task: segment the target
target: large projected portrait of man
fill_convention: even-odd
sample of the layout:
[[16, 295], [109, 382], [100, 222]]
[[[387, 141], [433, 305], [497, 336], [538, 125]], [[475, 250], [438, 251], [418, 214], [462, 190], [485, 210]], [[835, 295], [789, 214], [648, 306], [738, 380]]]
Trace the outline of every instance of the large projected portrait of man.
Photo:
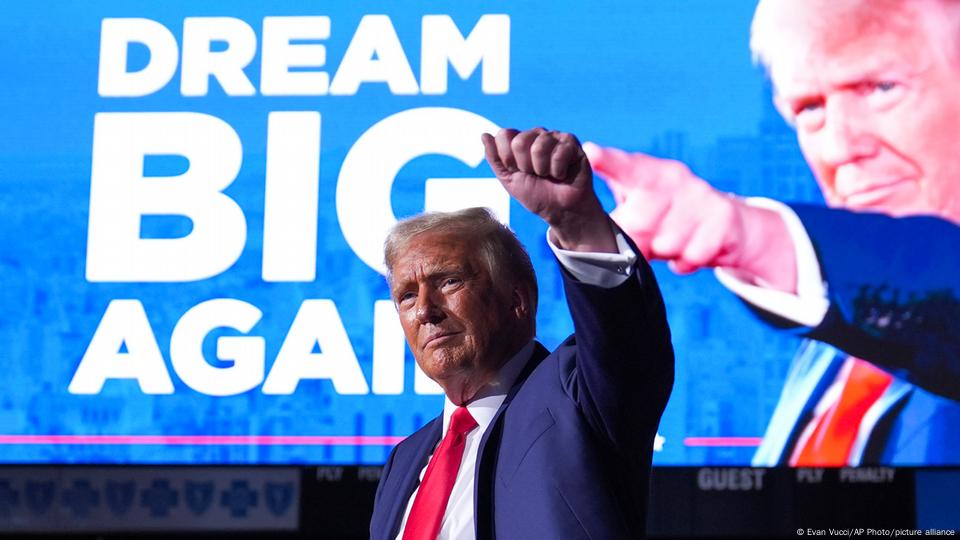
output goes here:
[[786, 204], [766, 199], [743, 199], [716, 190], [680, 163], [593, 145], [587, 148], [594, 169], [606, 177], [619, 205], [612, 216], [648, 256], [667, 261], [679, 274], [714, 266], [718, 279], [773, 326], [809, 337], [792, 362], [778, 403], [754, 460], [754, 465], [834, 466], [882, 463], [904, 465], [960, 463], [960, 129], [960, 0], [761, 0], [752, 25], [751, 49], [773, 80], [776, 107], [796, 130], [799, 145], [821, 188], [827, 207]]

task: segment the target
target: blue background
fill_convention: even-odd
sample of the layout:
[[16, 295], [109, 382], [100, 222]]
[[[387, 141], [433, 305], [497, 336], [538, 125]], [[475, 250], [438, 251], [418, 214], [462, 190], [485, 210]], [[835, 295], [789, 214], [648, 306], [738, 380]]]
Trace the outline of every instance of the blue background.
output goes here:
[[[141, 300], [168, 365], [169, 334], [182, 313], [210, 298], [238, 298], [259, 307], [265, 315], [250, 334], [266, 337], [268, 363], [274, 358], [300, 304], [305, 298], [330, 298], [335, 304], [369, 382], [374, 301], [389, 298], [383, 278], [360, 261], [343, 240], [334, 205], [337, 177], [346, 151], [371, 125], [396, 112], [417, 107], [453, 107], [474, 112], [502, 126], [544, 126], [576, 133], [581, 139], [682, 160], [719, 189], [792, 201], [819, 201], [819, 195], [790, 130], [772, 109], [766, 77], [751, 61], [747, 43], [754, 1], [689, 0], [682, 2], [556, 2], [539, 6], [492, 2], [162, 2], [41, 2], [8, 4], [0, 23], [0, 278], [0, 434], [231, 435], [407, 435], [440, 410], [441, 397], [412, 394], [412, 358], [407, 354], [407, 392], [399, 396], [341, 396], [325, 381], [302, 381], [292, 396], [266, 396], [258, 389], [233, 397], [209, 397], [189, 389], [171, 372], [177, 391], [172, 395], [143, 395], [135, 381], [108, 381], [100, 395], [72, 396], [66, 389], [110, 299], [133, 298]], [[420, 20], [425, 14], [449, 14], [464, 34], [486, 13], [507, 13], [511, 18], [510, 91], [502, 96], [481, 93], [479, 71], [461, 81], [452, 70], [446, 95], [393, 96], [383, 83], [363, 83], [355, 96], [228, 97], [213, 79], [206, 97], [181, 97], [179, 71], [162, 90], [141, 98], [101, 98], [97, 92], [100, 25], [105, 17], [143, 17], [162, 23], [180, 40], [184, 17], [227, 16], [245, 20], [258, 34], [265, 15], [326, 15], [332, 20], [325, 70], [333, 74], [363, 14], [388, 14], [415, 74], [419, 74]], [[242, 170], [226, 192], [243, 207], [248, 223], [247, 247], [235, 265], [219, 276], [198, 282], [133, 284], [91, 283], [84, 279], [94, 114], [115, 111], [194, 111], [222, 118], [239, 134], [244, 149]], [[797, 339], [765, 328], [706, 271], [682, 278], [654, 263], [667, 303], [677, 357], [677, 383], [659, 431], [665, 443], [654, 459], [660, 465], [749, 464], [753, 447], [706, 448], [685, 446], [685, 437], [760, 437], [775, 404]], [[264, 283], [260, 276], [267, 113], [314, 109], [322, 114], [317, 276], [313, 283]], [[389, 447], [246, 446], [0, 445], [0, 462], [161, 463], [382, 463]], [[511, 223], [533, 255], [541, 284], [539, 339], [552, 348], [572, 330], [543, 224], [514, 203]], [[408, 164], [394, 183], [393, 210], [401, 217], [421, 211], [425, 177], [491, 177], [486, 163], [474, 170], [447, 157], [422, 157]], [[245, 72], [259, 89], [259, 52]], [[611, 194], [598, 182], [604, 206], [613, 209]]]

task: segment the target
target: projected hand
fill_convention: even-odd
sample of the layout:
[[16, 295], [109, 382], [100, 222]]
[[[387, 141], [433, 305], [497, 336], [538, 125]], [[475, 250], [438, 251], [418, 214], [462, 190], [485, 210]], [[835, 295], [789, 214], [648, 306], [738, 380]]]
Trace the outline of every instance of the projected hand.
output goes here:
[[487, 161], [508, 193], [526, 208], [546, 221], [551, 227], [551, 232], [561, 248], [579, 251], [616, 252], [617, 248], [610, 223], [593, 190], [591, 168], [577, 138], [571, 134], [536, 128], [522, 132], [512, 129], [501, 129], [495, 137], [485, 133], [481, 136], [485, 149]]
[[777, 289], [793, 292], [796, 286], [795, 257], [791, 239], [781, 218], [774, 211], [749, 206], [735, 197], [717, 190], [695, 175], [683, 163], [586, 143], [584, 149], [594, 170], [602, 176], [613, 193], [618, 206], [610, 216], [635, 242], [647, 258], [667, 260], [674, 271], [681, 274], [690, 273], [704, 267], [726, 267], [740, 272], [749, 280], [755, 280]]

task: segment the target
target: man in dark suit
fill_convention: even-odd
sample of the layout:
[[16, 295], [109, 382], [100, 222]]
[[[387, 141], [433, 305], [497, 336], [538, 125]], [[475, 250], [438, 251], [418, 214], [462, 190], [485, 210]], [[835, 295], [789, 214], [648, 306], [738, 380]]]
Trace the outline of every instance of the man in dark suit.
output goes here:
[[521, 132], [506, 130], [483, 137], [488, 161], [509, 194], [549, 224], [548, 241], [558, 257], [576, 333], [551, 353], [534, 340], [537, 291], [532, 264], [516, 237], [482, 209], [418, 216], [399, 223], [387, 238], [385, 253], [390, 287], [408, 343], [421, 369], [445, 390], [444, 413], [395, 447], [386, 465], [378, 488], [370, 530], [373, 539], [495, 538], [627, 538], [643, 536], [654, 437], [673, 382], [673, 354], [662, 301], [651, 269], [606, 216], [593, 190], [591, 168], [575, 136], [538, 129]]
[[960, 237], [960, 2], [951, 0], [761, 0], [752, 25], [751, 48], [771, 76], [777, 109], [796, 130], [799, 145], [821, 188], [828, 207], [787, 205], [768, 199], [742, 199], [716, 190], [679, 163], [587, 144], [592, 166], [605, 176], [619, 203], [613, 217], [648, 257], [667, 260], [680, 274], [714, 266], [720, 282], [747, 302], [768, 323], [809, 337], [791, 364], [778, 403], [754, 460], [754, 465], [836, 466], [874, 464], [911, 465], [956, 465], [960, 459]]

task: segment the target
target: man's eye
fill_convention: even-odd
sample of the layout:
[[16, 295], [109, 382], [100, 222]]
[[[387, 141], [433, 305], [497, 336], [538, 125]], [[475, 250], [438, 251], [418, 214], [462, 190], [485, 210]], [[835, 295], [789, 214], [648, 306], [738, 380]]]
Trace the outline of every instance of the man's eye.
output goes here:
[[818, 129], [822, 126], [825, 115], [825, 109], [823, 99], [810, 99], [796, 102], [792, 107], [793, 115], [793, 124], [797, 129], [807, 131], [813, 131]]
[[898, 83], [891, 81], [880, 81], [873, 84], [873, 90], [879, 92], [887, 92], [897, 89]]
[[444, 279], [442, 283], [444, 287], [454, 287], [459, 285], [463, 281], [458, 278], [449, 277]]
[[816, 112], [822, 109], [823, 105], [821, 101], [809, 101], [805, 102], [798, 103], [794, 108], [794, 114], [798, 116], [805, 113], [809, 113]]
[[398, 298], [397, 302], [400, 303], [404, 303], [413, 299], [415, 299], [416, 295], [412, 292], [406, 292], [401, 294]]
[[884, 110], [894, 106], [900, 102], [906, 94], [906, 87], [899, 82], [893, 81], [876, 81], [868, 84], [865, 95], [868, 102], [872, 107], [878, 110]]

